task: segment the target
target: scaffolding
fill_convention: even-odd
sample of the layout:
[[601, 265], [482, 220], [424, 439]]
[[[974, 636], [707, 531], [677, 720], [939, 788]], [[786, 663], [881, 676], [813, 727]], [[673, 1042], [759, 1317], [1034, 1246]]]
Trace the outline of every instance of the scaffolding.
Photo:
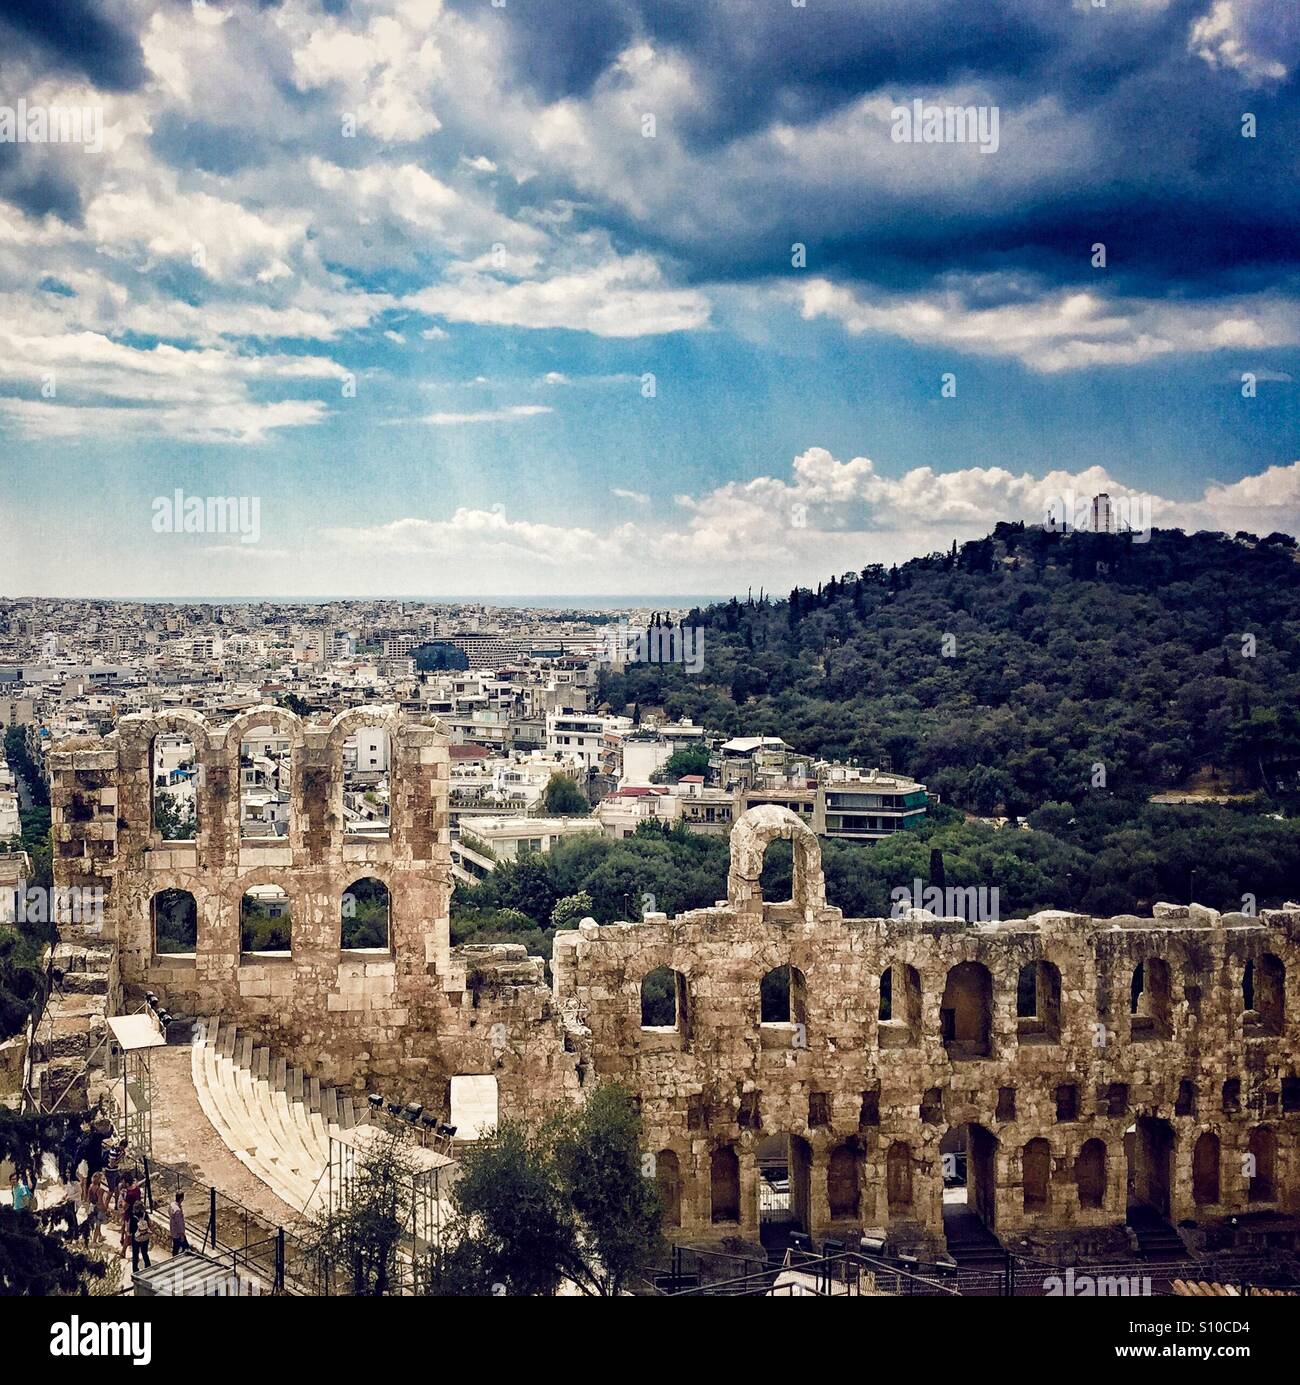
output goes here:
[[152, 1080], [150, 1062], [151, 1050], [166, 1045], [166, 1040], [154, 1015], [148, 1011], [135, 1014], [109, 1017], [110, 1073], [116, 1083], [120, 1080], [119, 1116], [120, 1122], [119, 1134], [125, 1136], [129, 1150], [148, 1156], [152, 1150]]
[[370, 1154], [397, 1137], [401, 1141], [399, 1158], [411, 1171], [394, 1192], [394, 1206], [404, 1226], [399, 1253], [420, 1264], [440, 1249], [443, 1229], [450, 1212], [450, 1193], [458, 1169], [455, 1161], [445, 1154], [423, 1146], [413, 1137], [383, 1126], [364, 1124], [331, 1135], [327, 1180], [328, 1207], [331, 1214], [342, 1211], [351, 1203], [358, 1177]]

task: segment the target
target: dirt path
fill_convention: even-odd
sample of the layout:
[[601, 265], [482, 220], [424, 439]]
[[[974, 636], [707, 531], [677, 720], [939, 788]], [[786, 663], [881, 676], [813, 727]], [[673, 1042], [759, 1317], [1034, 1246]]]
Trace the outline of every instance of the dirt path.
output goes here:
[[[185, 1044], [153, 1050], [151, 1066], [153, 1081], [153, 1152], [156, 1159], [181, 1169], [202, 1184], [211, 1186], [269, 1221], [274, 1226], [292, 1227], [301, 1217], [257, 1178], [230, 1151], [203, 1111], [192, 1083], [190, 1048]], [[206, 1206], [186, 1208], [193, 1223], [206, 1216]], [[160, 1189], [154, 1188], [155, 1202], [162, 1202]]]

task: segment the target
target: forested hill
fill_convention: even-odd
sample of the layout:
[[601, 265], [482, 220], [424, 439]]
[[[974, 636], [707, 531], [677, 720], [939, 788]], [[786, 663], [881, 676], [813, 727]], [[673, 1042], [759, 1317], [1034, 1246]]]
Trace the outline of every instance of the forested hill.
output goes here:
[[1130, 800], [1191, 783], [1291, 799], [1300, 762], [1300, 566], [1292, 538], [1153, 531], [1146, 542], [1108, 534], [1055, 534], [1004, 523], [986, 538], [888, 570], [873, 564], [776, 601], [765, 593], [691, 613], [690, 622], [705, 627], [704, 668], [697, 676], [671, 665], [639, 664], [603, 677], [602, 695], [614, 711], [660, 709], [732, 733], [781, 735], [800, 752], [904, 770], [969, 812], [1024, 814], [1048, 802], [1072, 803], [1095, 787]]

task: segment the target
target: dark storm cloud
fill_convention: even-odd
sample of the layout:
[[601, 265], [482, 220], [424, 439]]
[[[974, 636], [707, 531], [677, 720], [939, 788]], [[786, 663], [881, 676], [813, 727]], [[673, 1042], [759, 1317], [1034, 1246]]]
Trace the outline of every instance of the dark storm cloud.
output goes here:
[[0, 201], [10, 203], [29, 215], [40, 217], [52, 212], [68, 224], [79, 224], [82, 212], [81, 198], [75, 182], [58, 168], [56, 161], [48, 156], [35, 161], [26, 147], [0, 142]]
[[82, 74], [104, 90], [134, 90], [144, 80], [145, 68], [139, 40], [126, 21], [124, 13], [117, 13], [95, 0], [4, 0], [0, 7], [0, 49], [26, 58], [37, 71], [48, 69]]
[[[1294, 72], [1300, 57], [1300, 7], [1291, 0], [1234, 0], [1231, 43], [1214, 37], [1213, 0], [1170, 0], [1168, 6], [1075, 8], [1066, 0], [875, 0], [812, 0], [802, 9], [781, 0], [604, 0], [580, 7], [558, 28], [553, 0], [512, 0], [491, 19], [507, 29], [515, 79], [544, 99], [584, 98], [620, 52], [639, 39], [686, 57], [697, 89], [690, 111], [675, 113], [671, 131], [701, 168], [716, 168], [734, 213], [723, 221], [709, 215], [710, 186], [684, 185], [669, 215], [631, 217], [615, 206], [589, 205], [588, 215], [628, 246], [640, 243], [673, 257], [692, 280], [761, 278], [787, 264], [791, 240], [805, 240], [819, 267], [892, 288], [911, 288], [949, 271], [1025, 270], [1049, 284], [1089, 281], [1091, 244], [1107, 244], [1110, 286], [1133, 292], [1211, 294], [1232, 287], [1259, 287], [1300, 270], [1300, 204], [1293, 154], [1300, 141], [1300, 102]], [[1019, 176], [948, 187], [940, 170], [903, 187], [832, 166], [766, 174], [752, 168], [728, 182], [729, 147], [780, 122], [794, 127], [794, 163], [807, 126], [873, 93], [904, 101], [957, 87], [1001, 108], [1004, 144], [990, 162]], [[1038, 102], [1057, 104], [1060, 118], [1016, 137], [1008, 129], [1013, 116]], [[1059, 162], [1037, 145], [1054, 138], [1080, 145]], [[1241, 116], [1248, 109], [1259, 119], [1257, 139], [1242, 139]], [[457, 10], [483, 16], [481, 0], [452, 0]], [[564, 191], [543, 176], [538, 190]], [[1191, 43], [1198, 20], [1210, 31]]]

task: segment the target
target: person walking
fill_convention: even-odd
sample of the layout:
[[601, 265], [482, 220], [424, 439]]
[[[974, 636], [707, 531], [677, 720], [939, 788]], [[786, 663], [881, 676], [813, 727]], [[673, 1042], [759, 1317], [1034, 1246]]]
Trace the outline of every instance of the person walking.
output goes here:
[[9, 1178], [12, 1206], [15, 1211], [34, 1210], [35, 1206], [35, 1198], [31, 1185], [27, 1182], [25, 1177], [20, 1177], [18, 1173], [12, 1173]]
[[171, 1252], [173, 1256], [190, 1249], [186, 1234], [185, 1216], [183, 1207], [184, 1193], [178, 1190], [169, 1211], [169, 1218], [171, 1241]]

